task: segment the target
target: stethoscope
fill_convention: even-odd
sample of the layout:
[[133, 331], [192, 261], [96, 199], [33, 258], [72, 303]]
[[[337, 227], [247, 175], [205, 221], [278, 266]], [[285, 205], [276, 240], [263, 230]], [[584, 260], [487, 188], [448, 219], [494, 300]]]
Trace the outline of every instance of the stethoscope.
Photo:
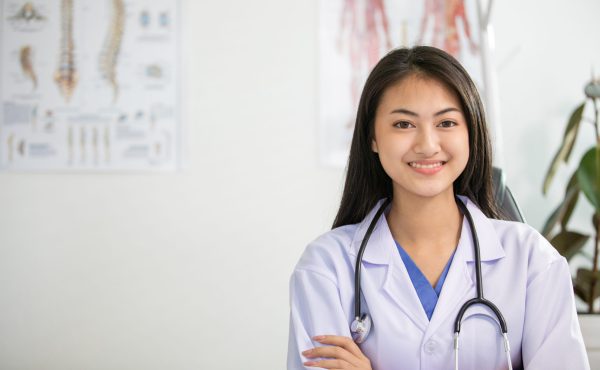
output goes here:
[[[477, 297], [466, 301], [460, 309], [455, 319], [454, 330], [454, 341], [455, 369], [458, 370], [459, 336], [463, 317], [467, 309], [474, 305], [479, 304], [486, 306], [493, 311], [498, 320], [504, 342], [504, 346], [509, 370], [513, 370], [510, 355], [510, 347], [508, 338], [506, 321], [497, 306], [483, 297], [483, 291], [481, 269], [480, 246], [472, 217], [466, 206], [456, 196], [456, 202], [461, 212], [467, 219], [470, 228], [473, 241], [475, 265]], [[360, 297], [361, 289], [360, 282], [362, 259], [369, 239], [378, 221], [391, 201], [391, 197], [385, 200], [376, 213], [369, 226], [360, 246], [356, 261], [355, 274], [355, 289], [354, 302], [355, 318], [350, 327], [353, 339], [357, 343], [363, 343], [370, 332], [372, 325], [370, 314], [361, 314], [361, 302]]]

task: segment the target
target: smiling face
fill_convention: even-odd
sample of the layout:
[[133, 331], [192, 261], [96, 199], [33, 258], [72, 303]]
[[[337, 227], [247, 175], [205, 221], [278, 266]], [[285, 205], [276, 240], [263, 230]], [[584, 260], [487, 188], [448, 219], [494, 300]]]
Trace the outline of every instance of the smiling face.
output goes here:
[[392, 181], [394, 198], [398, 199], [406, 196], [431, 197], [453, 195], [453, 183], [466, 167], [469, 157], [469, 141], [468, 126], [457, 95], [443, 83], [431, 77], [412, 74], [387, 88], [380, 100], [376, 113], [372, 150], [378, 153], [383, 168]]

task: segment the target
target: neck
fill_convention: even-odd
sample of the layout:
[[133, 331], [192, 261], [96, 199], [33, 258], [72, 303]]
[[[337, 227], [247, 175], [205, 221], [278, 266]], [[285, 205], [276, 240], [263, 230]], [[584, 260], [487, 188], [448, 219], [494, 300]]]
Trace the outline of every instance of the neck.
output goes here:
[[387, 218], [390, 229], [394, 238], [404, 249], [426, 253], [431, 252], [445, 252], [454, 249], [458, 243], [462, 226], [462, 215], [456, 204], [453, 192], [448, 192], [431, 198], [427, 198], [410, 195], [394, 196], [391, 208]]

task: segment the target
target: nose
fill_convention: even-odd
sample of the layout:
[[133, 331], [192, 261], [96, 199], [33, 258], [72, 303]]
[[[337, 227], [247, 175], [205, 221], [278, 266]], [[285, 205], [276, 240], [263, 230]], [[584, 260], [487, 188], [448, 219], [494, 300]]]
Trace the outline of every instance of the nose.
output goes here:
[[423, 128], [417, 132], [414, 148], [415, 153], [421, 155], [425, 157], [432, 157], [440, 151], [439, 139], [435, 131], [430, 128]]

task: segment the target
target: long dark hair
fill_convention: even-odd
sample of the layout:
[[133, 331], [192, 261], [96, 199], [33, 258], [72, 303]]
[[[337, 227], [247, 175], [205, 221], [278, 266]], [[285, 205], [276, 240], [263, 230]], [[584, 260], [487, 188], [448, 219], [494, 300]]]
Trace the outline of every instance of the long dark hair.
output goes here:
[[393, 50], [380, 60], [369, 75], [360, 98], [347, 168], [346, 180], [340, 206], [332, 228], [360, 222], [375, 205], [379, 199], [392, 197], [392, 181], [383, 169], [377, 153], [373, 152], [371, 144], [374, 137], [374, 125], [376, 112], [381, 96], [389, 86], [411, 75], [416, 74], [433, 78], [444, 83], [458, 95], [468, 125], [469, 141], [469, 158], [465, 169], [453, 184], [455, 194], [465, 195], [478, 205], [486, 216], [494, 218], [503, 218], [494, 201], [492, 185], [492, 150], [485, 119], [484, 108], [475, 85], [466, 71], [454, 57], [439, 49], [427, 46], [417, 46], [409, 49], [405, 48]]

